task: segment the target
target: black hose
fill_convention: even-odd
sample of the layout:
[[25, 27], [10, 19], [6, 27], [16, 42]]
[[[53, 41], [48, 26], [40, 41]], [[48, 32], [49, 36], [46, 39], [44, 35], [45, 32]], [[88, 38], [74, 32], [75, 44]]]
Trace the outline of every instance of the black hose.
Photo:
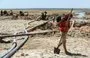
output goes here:
[[7, 51], [9, 52], [7, 52], [3, 55], [0, 57], [3, 58], [15, 48], [16, 48], [17, 44], [18, 43], [14, 42], [12, 47]]
[[17, 47], [16, 47], [6, 55], [2, 58], [10, 58], [22, 47], [27, 41], [29, 37], [28, 35], [19, 46], [18, 44]]

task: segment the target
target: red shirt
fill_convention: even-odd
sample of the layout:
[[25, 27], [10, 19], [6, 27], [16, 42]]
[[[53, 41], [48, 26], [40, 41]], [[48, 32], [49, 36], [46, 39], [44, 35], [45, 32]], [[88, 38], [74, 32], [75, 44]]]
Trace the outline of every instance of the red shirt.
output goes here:
[[68, 32], [68, 31], [70, 27], [70, 22], [66, 21], [65, 21], [59, 24], [59, 30], [62, 32]]
[[62, 18], [66, 20], [65, 21], [60, 23], [59, 26], [59, 30], [62, 32], [68, 32], [68, 31], [70, 28], [70, 22], [71, 21], [67, 21], [68, 18], [69, 16], [69, 20], [72, 18], [72, 14], [71, 13], [70, 18], [69, 15], [69, 14], [66, 15]]

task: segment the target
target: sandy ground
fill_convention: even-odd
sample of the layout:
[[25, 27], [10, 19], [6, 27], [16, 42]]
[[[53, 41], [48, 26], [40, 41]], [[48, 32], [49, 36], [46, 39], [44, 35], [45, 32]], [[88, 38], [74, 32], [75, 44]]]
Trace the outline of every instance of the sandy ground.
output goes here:
[[47, 37], [49, 36], [45, 37], [47, 36], [42, 36], [29, 38], [28, 42], [24, 45], [24, 47], [15, 54], [12, 58], [89, 58], [90, 56], [90, 45], [89, 44], [90, 42], [88, 41], [84, 38], [78, 38], [72, 37], [68, 37], [67, 42], [67, 47], [68, 51], [69, 51], [76, 54], [79, 53], [82, 55], [79, 55], [75, 56], [77, 55], [71, 56], [65, 55], [64, 51], [61, 45], [61, 48], [60, 46], [61, 51], [62, 52], [58, 55], [53, 54], [53, 48], [56, 47], [60, 38], [61, 37], [56, 36], [59, 34], [53, 36]]
[[17, 32], [20, 31], [25, 30], [23, 29], [27, 27], [27, 23], [31, 21], [27, 20], [0, 20], [0, 31], [1, 29], [0, 33], [13, 33], [17, 31]]
[[[16, 32], [24, 31], [24, 27], [25, 29], [27, 27], [27, 23], [31, 21], [25, 20], [0, 20], [0, 33], [4, 33], [13, 34]], [[11, 45], [12, 44], [1, 44], [0, 42], [0, 49], [9, 49]], [[7, 38], [7, 40], [5, 41], [12, 40], [12, 38]], [[6, 46], [7, 46], [7, 47], [6, 48]]]
[[[83, 37], [77, 36], [79, 37], [75, 36], [76, 37], [72, 36], [73, 37], [68, 36], [67, 43], [67, 47], [68, 51], [72, 52], [73, 53], [77, 53], [75, 54], [79, 53], [83, 55], [79, 55], [75, 56], [77, 55], [71, 56], [65, 55], [64, 51], [61, 45], [61, 48], [60, 46], [61, 51], [62, 52], [58, 55], [53, 54], [53, 48], [56, 47], [60, 38], [60, 34], [58, 33], [54, 34], [56, 35], [50, 35], [52, 36], [46, 35], [38, 35], [34, 37], [31, 38], [31, 36], [25, 45], [11, 58], [90, 58], [90, 47], [89, 43], [90, 45], [90, 41], [89, 39], [90, 37]], [[1, 32], [6, 33], [10, 33], [12, 34], [17, 31], [17, 32], [23, 30], [24, 30], [24, 27], [25, 29], [27, 23], [31, 21], [27, 20], [0, 20], [0, 32], [3, 33]], [[8, 50], [11, 46], [13, 44], [9, 43], [11, 44], [1, 44], [0, 42], [0, 51], [1, 49], [0, 54], [4, 52], [2, 51], [4, 51]], [[77, 32], [74, 34], [80, 35], [79, 34], [79, 33], [77, 34]]]

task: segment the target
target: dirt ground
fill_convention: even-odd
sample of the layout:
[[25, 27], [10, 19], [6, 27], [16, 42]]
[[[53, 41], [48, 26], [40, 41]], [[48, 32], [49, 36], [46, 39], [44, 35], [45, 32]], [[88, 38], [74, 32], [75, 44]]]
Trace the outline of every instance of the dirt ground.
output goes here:
[[[90, 45], [88, 44], [90, 44], [89, 40], [90, 42], [89, 38], [85, 37], [84, 38], [80, 37], [75, 36], [77, 37], [66, 36], [68, 37], [67, 42], [67, 47], [70, 52], [74, 53], [78, 53], [83, 54], [80, 56], [69, 56], [65, 55], [64, 51], [61, 45], [61, 48], [60, 46], [61, 51], [62, 52], [58, 55], [53, 54], [53, 48], [56, 47], [60, 38], [60, 34], [58, 33], [54, 34], [56, 35], [49, 35], [51, 36], [47, 35], [38, 35], [34, 37], [30, 38], [29, 39], [22, 49], [17, 52], [12, 58], [61, 58], [59, 57], [66, 58], [85, 58], [83, 57], [88, 58], [90, 57], [89, 55], [90, 53]], [[0, 32], [7, 33], [11, 33], [12, 34], [16, 31], [20, 31], [24, 29], [22, 28], [26, 27], [23, 25], [28, 24], [26, 23], [31, 21], [21, 20], [1, 20], [0, 23], [0, 28], [1, 26], [0, 30], [2, 30]], [[2, 53], [3, 51], [4, 50], [8, 50], [11, 46], [11, 44], [0, 44], [0, 48]], [[87, 57], [83, 56], [84, 55], [88, 56]]]
[[25, 30], [23, 29], [27, 27], [27, 23], [31, 21], [27, 20], [0, 20], [0, 31], [1, 29], [0, 33], [11, 33], [12, 34], [17, 31], [17, 32], [20, 31]]
[[68, 37], [67, 41], [67, 45], [68, 51], [72, 52], [70, 53], [80, 54], [82, 55], [75, 55], [71, 56], [65, 55], [64, 51], [61, 45], [61, 48], [60, 46], [61, 51], [62, 52], [58, 55], [53, 54], [53, 48], [56, 47], [60, 38], [61, 37], [59, 37], [56, 35], [48, 37], [45, 36], [44, 38], [44, 36], [42, 37], [37, 37], [29, 38], [28, 42], [24, 45], [23, 49], [17, 52], [13, 57], [14, 58], [20, 58], [18, 57], [23, 58], [89, 58], [90, 56], [90, 45], [89, 44], [90, 42], [88, 41], [84, 38], [78, 38], [72, 37]]
[[[81, 32], [77, 27], [75, 31], [75, 29], [71, 32], [68, 33], [67, 40], [67, 47], [68, 51], [72, 52], [70, 53], [74, 53], [76, 54], [72, 56], [68, 55], [65, 55], [64, 51], [62, 46], [60, 47], [61, 51], [59, 55], [54, 54], [53, 51], [54, 47], [56, 47], [58, 43], [59, 39], [60, 40], [61, 35], [58, 31], [56, 34], [50, 35], [37, 35], [33, 37], [30, 37], [29, 39], [21, 49], [16, 53], [15, 54], [12, 58], [90, 58], [90, 47], [89, 43], [90, 45], [90, 39], [89, 41], [90, 37], [90, 33], [89, 33], [90, 31], [88, 32], [81, 33]], [[0, 20], [0, 33], [5, 33], [14, 34], [16, 32], [23, 31], [26, 26], [27, 28], [27, 23], [32, 21], [30, 20], [20, 20], [22, 19], [18, 20], [10, 20], [6, 19], [8, 20]], [[0, 54], [1, 54], [8, 50], [12, 45], [11, 43], [8, 44], [0, 43]], [[8, 39], [4, 39], [6, 40], [10, 40], [13, 38], [6, 38]], [[87, 31], [88, 29], [89, 31], [90, 26], [88, 26], [89, 28], [88, 27]], [[33, 10], [32, 14], [34, 12]], [[75, 55], [78, 54], [80, 55]]]

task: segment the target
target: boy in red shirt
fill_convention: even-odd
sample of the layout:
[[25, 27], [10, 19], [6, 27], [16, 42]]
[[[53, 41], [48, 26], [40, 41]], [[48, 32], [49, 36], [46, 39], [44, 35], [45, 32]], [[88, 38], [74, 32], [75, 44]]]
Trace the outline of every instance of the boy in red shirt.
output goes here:
[[61, 45], [62, 44], [63, 44], [63, 48], [64, 48], [66, 54], [68, 55], [72, 54], [71, 53], [67, 51], [66, 44], [66, 37], [67, 33], [69, 30], [71, 25], [70, 24], [70, 19], [73, 17], [72, 12], [72, 11], [68, 14], [63, 16], [63, 17], [60, 22], [58, 22], [59, 29], [62, 33], [61, 38], [57, 47], [58, 48], [54, 48], [54, 53], [59, 54], [59, 50], [60, 52], [59, 48]]

